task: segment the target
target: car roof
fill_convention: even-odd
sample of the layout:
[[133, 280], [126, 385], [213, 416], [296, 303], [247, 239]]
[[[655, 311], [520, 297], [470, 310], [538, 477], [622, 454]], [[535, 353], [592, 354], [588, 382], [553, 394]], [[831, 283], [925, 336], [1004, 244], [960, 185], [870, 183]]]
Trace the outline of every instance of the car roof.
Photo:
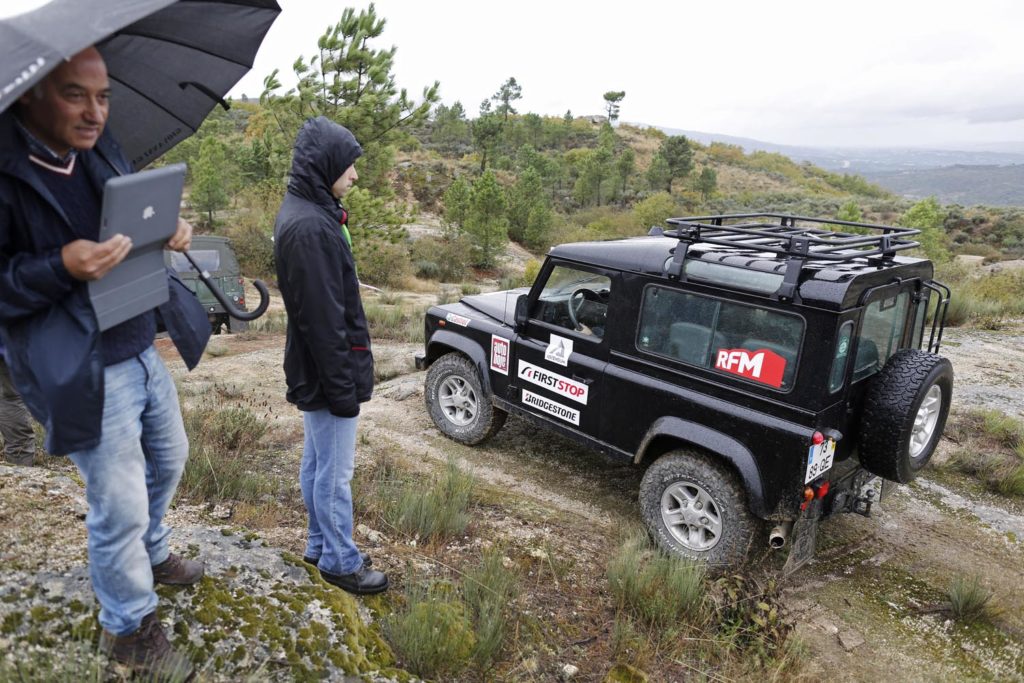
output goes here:
[[[930, 260], [903, 256], [894, 256], [887, 259], [860, 257], [842, 261], [808, 259], [801, 269], [798, 292], [801, 303], [836, 310], [842, 310], [859, 305], [861, 296], [868, 289], [893, 282], [898, 278], [931, 280], [934, 269]], [[671, 280], [666, 274], [666, 265], [680, 244], [679, 238], [663, 236], [645, 236], [614, 240], [571, 243], [555, 246], [549, 252], [549, 257], [665, 279], [667, 284]], [[784, 255], [747, 248], [697, 242], [688, 247], [686, 261], [696, 260], [753, 271], [783, 275], [789, 259]], [[724, 288], [755, 297], [774, 298], [771, 293], [750, 291], [724, 282], [701, 278], [700, 283]]]

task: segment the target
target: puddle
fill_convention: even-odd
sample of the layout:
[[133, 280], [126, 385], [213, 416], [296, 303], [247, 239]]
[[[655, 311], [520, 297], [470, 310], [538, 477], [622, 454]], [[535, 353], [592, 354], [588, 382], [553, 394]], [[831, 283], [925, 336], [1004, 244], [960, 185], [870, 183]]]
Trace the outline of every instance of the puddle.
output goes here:
[[1015, 542], [1019, 543], [1024, 542], [1024, 518], [997, 507], [973, 501], [950, 490], [945, 487], [933, 482], [920, 478], [916, 481], [922, 488], [937, 494], [941, 497], [943, 503], [952, 508], [969, 512], [992, 529], [1007, 535], [1011, 534]]

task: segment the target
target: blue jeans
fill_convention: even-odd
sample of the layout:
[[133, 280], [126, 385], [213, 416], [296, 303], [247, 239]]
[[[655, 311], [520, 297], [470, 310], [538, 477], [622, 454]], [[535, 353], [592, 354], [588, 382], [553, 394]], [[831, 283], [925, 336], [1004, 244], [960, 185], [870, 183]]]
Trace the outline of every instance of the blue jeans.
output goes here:
[[308, 540], [305, 557], [319, 558], [318, 568], [333, 574], [349, 574], [358, 571], [362, 563], [360, 554], [352, 539], [353, 514], [350, 484], [354, 469], [357, 417], [347, 418], [334, 416], [326, 409], [303, 413], [305, 440], [300, 472], [300, 484], [308, 515]]
[[137, 630], [143, 617], [155, 610], [157, 602], [151, 567], [167, 560], [169, 529], [163, 522], [187, 460], [189, 449], [175, 386], [153, 345], [140, 355], [105, 368], [105, 387], [101, 441], [96, 448], [69, 454], [85, 481], [89, 511], [86, 519], [90, 572], [94, 591], [101, 606], [99, 623], [114, 635], [124, 635]]

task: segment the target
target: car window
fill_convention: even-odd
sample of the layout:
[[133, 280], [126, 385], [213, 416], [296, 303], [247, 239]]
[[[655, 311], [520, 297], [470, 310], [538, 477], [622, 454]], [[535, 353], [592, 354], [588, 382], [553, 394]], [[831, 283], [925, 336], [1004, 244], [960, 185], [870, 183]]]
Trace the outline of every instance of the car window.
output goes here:
[[636, 346], [641, 350], [665, 356], [681, 362], [706, 368], [784, 390], [791, 388], [796, 372], [797, 358], [803, 332], [803, 321], [798, 317], [758, 307], [743, 305], [661, 287], [650, 287], [645, 291]]
[[908, 292], [903, 292], [895, 296], [871, 302], [865, 309], [863, 320], [857, 342], [853, 381], [857, 381], [872, 375], [879, 370], [898, 348], [904, 332], [910, 296]]
[[841, 327], [837, 339], [832, 366], [829, 379], [829, 393], [835, 393], [843, 386], [853, 331], [853, 321], [846, 321]]
[[534, 310], [534, 317], [542, 321], [598, 339], [604, 337], [611, 284], [609, 276], [564, 266], [555, 266], [545, 283]]
[[[214, 272], [220, 270], [220, 253], [216, 250], [190, 250], [189, 253], [203, 271]], [[172, 268], [179, 273], [192, 271], [193, 269], [191, 265], [183, 253], [170, 251]]]

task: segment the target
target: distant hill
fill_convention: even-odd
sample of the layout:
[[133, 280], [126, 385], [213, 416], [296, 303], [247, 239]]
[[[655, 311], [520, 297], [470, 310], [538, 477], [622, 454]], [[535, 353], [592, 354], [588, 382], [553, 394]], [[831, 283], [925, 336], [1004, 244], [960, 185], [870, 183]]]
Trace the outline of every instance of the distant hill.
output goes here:
[[823, 147], [784, 145], [748, 138], [655, 126], [669, 135], [682, 135], [706, 145], [715, 142], [741, 146], [748, 153], [757, 150], [782, 154], [798, 162], [808, 162], [828, 170], [859, 175], [895, 193], [912, 198], [920, 198], [934, 195], [944, 202], [966, 205], [1024, 206], [1024, 142], [970, 145], [971, 149], [949, 150], [919, 148]]
[[868, 180], [876, 183], [895, 193], [910, 198], [917, 199], [935, 195], [942, 203], [955, 203], [967, 206], [980, 204], [991, 206], [1024, 206], [1024, 164], [1007, 166], [978, 165], [974, 166], [958, 165], [941, 168], [890, 172], [866, 173], [861, 174]]

